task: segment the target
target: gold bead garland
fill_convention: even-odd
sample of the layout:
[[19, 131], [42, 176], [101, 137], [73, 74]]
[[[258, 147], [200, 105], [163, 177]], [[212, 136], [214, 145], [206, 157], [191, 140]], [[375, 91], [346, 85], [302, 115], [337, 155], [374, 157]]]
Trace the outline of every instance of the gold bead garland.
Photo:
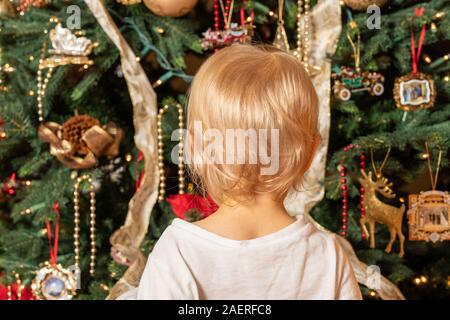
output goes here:
[[[43, 101], [47, 87], [49, 81], [53, 74], [53, 68], [49, 67], [44, 80], [42, 74], [44, 59], [46, 54], [47, 48], [47, 42], [45, 39], [43, 46], [41, 50], [41, 54], [38, 67], [37, 76], [37, 109], [39, 121], [43, 122], [44, 118], [43, 107]], [[44, 30], [44, 34], [48, 34], [49, 30], [48, 26], [49, 27], [51, 23], [58, 23], [59, 21], [57, 17], [51, 17], [48, 24], [46, 29]]]
[[308, 72], [310, 71], [309, 58], [310, 40], [310, 0], [298, 0], [297, 3], [297, 48], [294, 52], [294, 54], [303, 64], [305, 68]]
[[[18, 273], [14, 273], [14, 277], [16, 278], [16, 282], [17, 288], [16, 290], [17, 300], [22, 300], [22, 292], [24, 289], [25, 288], [21, 281], [20, 276]], [[7, 300], [12, 300], [12, 287], [13, 286], [9, 285], [7, 287]]]
[[[158, 143], [158, 165], [160, 176], [159, 190], [158, 201], [162, 201], [165, 199], [166, 189], [166, 179], [164, 165], [164, 147], [163, 136], [162, 121], [164, 113], [169, 109], [169, 105], [165, 105], [164, 107], [160, 109], [158, 114], [157, 121]], [[185, 184], [185, 176], [184, 153], [184, 138], [183, 134], [184, 122], [184, 114], [183, 107], [179, 104], [177, 104], [176, 107], [178, 111], [178, 123], [180, 135], [179, 136], [178, 164], [179, 186], [179, 194], [184, 194]]]
[[82, 176], [77, 178], [74, 187], [74, 240], [75, 262], [76, 267], [80, 269], [80, 210], [79, 201], [80, 185], [83, 181], [87, 181], [91, 185], [89, 186], [90, 190], [89, 194], [90, 196], [90, 242], [91, 246], [90, 267], [90, 274], [92, 277], [95, 273], [96, 245], [95, 238], [96, 208], [95, 203], [96, 205], [94, 186], [91, 176], [87, 175]]

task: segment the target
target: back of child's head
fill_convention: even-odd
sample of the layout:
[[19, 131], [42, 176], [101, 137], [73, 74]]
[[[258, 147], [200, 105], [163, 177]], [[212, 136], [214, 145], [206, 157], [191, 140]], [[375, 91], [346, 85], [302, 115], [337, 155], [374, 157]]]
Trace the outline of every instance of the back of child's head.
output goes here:
[[[189, 142], [187, 151], [190, 155], [190, 170], [198, 185], [220, 204], [226, 197], [237, 201], [253, 199], [255, 195], [262, 193], [271, 193], [274, 199], [282, 200], [292, 187], [298, 188], [314, 151], [314, 142], [318, 132], [318, 100], [314, 87], [301, 63], [293, 55], [269, 46], [233, 45], [214, 53], [201, 67], [195, 77], [191, 87], [188, 105], [188, 122]], [[234, 140], [234, 145], [230, 144], [229, 134], [235, 134], [237, 138], [243, 131], [248, 134], [244, 143]], [[246, 148], [245, 162], [237, 155]], [[198, 136], [200, 126], [203, 136]]]

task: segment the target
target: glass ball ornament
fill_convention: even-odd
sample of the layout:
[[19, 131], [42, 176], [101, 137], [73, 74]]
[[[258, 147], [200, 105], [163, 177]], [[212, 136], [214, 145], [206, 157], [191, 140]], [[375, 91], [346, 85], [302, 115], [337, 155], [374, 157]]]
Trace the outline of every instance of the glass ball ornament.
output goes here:
[[144, 4], [155, 14], [161, 16], [174, 17], [178, 17], [182, 16], [186, 14], [194, 8], [198, 1], [199, 0], [143, 0]]

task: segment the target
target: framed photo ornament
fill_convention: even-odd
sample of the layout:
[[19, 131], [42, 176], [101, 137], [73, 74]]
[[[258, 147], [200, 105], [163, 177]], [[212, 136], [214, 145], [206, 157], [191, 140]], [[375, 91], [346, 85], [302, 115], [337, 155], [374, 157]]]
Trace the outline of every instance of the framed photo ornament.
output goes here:
[[397, 78], [394, 84], [394, 98], [397, 108], [407, 111], [414, 111], [431, 108], [434, 104], [436, 96], [436, 91], [434, 82], [431, 76], [423, 73], [419, 72], [415, 74], [413, 73]]
[[419, 194], [413, 194], [409, 195], [409, 209], [407, 213], [409, 229], [409, 240], [418, 241], [422, 240], [435, 242], [439, 241], [450, 240], [450, 194], [446, 191], [431, 190], [431, 191], [422, 192]]

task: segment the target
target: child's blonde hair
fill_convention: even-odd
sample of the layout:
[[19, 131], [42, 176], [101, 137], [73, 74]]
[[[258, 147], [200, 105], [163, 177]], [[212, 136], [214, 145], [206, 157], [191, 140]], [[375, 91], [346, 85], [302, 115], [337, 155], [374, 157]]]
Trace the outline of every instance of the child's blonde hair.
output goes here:
[[[198, 185], [220, 204], [226, 197], [238, 201], [251, 198], [260, 193], [272, 193], [274, 199], [282, 201], [291, 187], [298, 188], [314, 151], [314, 141], [318, 133], [318, 97], [307, 73], [299, 61], [290, 54], [269, 46], [232, 45], [212, 55], [201, 67], [195, 77], [190, 90], [188, 105], [188, 126], [189, 138], [193, 135], [195, 121], [201, 121], [203, 130], [216, 129], [225, 134], [225, 129], [279, 129], [279, 171], [273, 175], [260, 175], [261, 164], [244, 163], [244, 164], [193, 163], [189, 165], [190, 171]], [[202, 157], [203, 150], [193, 150], [190, 140], [190, 149], [193, 157]], [[267, 148], [269, 153], [274, 149], [271, 141]]]

